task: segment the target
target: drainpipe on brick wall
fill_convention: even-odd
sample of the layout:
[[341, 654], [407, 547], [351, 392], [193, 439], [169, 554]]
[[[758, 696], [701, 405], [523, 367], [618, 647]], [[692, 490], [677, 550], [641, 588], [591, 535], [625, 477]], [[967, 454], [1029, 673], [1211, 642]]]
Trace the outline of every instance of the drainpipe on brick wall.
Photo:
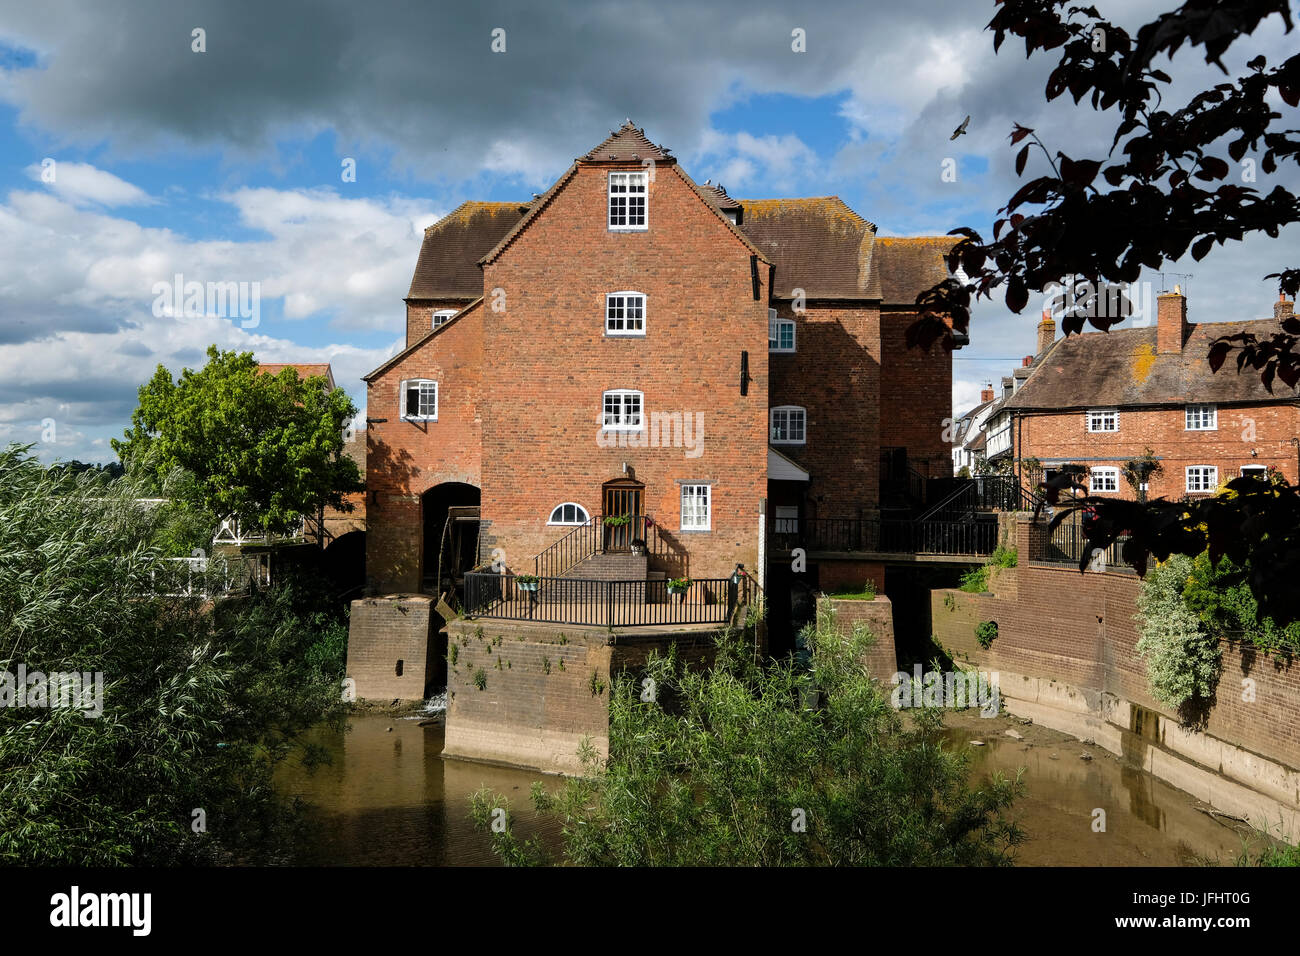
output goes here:
[[766, 517], [767, 499], [763, 497], [760, 501], [758, 529], [759, 533], [759, 542], [757, 576], [758, 584], [761, 589], [765, 589], [765, 577], [767, 556], [766, 551], [766, 531], [765, 527]]

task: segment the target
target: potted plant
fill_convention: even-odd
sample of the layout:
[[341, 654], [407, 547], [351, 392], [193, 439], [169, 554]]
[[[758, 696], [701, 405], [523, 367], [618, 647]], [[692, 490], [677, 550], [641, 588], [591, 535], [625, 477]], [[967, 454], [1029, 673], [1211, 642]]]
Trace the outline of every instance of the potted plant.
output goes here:
[[521, 574], [514, 577], [519, 590], [526, 592], [536, 592], [539, 588], [539, 580], [535, 575]]
[[627, 525], [630, 521], [630, 515], [625, 514], [617, 516], [606, 516], [603, 523], [608, 527], [621, 527]]
[[688, 577], [670, 579], [667, 583], [667, 589], [669, 594], [676, 596], [680, 596], [686, 593], [692, 582]]
[[630, 546], [631, 553], [634, 555], [644, 555], [646, 552], [646, 543], [644, 539], [636, 538], [631, 541]]

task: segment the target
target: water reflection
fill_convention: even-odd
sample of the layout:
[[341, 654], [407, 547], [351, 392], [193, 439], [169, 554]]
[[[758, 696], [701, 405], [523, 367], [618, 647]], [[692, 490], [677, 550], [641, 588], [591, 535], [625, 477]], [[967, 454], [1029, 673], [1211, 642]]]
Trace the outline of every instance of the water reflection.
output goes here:
[[473, 829], [468, 815], [469, 795], [484, 785], [508, 795], [515, 818], [515, 832], [523, 838], [538, 832], [552, 842], [558, 839], [558, 827], [552, 820], [540, 820], [530, 806], [529, 788], [539, 778], [552, 788], [560, 781], [539, 774], [440, 758], [444, 732], [441, 722], [422, 726], [420, 720], [361, 715], [351, 718], [348, 734], [318, 728], [310, 733], [313, 741], [329, 751], [333, 762], [310, 771], [295, 762], [277, 774], [277, 789], [287, 795], [298, 795], [312, 805], [312, 843], [302, 847], [298, 862], [311, 865], [375, 865], [398, 866], [441, 865], [473, 866], [498, 865], [486, 835]]

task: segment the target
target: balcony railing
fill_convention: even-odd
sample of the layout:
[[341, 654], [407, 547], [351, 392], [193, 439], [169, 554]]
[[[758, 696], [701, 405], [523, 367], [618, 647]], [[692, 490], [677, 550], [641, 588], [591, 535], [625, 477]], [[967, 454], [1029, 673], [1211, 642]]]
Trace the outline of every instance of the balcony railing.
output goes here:
[[670, 593], [667, 580], [611, 581], [540, 576], [535, 582], [536, 590], [524, 590], [515, 575], [469, 571], [466, 576], [465, 609], [466, 617], [609, 627], [628, 627], [685, 624], [728, 624], [737, 607], [749, 603], [756, 587], [748, 576], [741, 573], [734, 578], [692, 580], [681, 595]]
[[648, 515], [627, 515], [625, 523], [607, 525], [605, 515], [598, 515], [573, 529], [535, 557], [533, 573], [543, 577], [558, 577], [592, 555], [599, 553], [624, 553], [630, 551], [633, 542], [639, 541], [645, 546], [647, 555], [661, 560], [661, 567], [669, 567], [680, 576], [686, 573], [686, 556], [684, 550]]
[[916, 521], [870, 518], [819, 518], [799, 520], [797, 530], [783, 530], [779, 524], [769, 537], [771, 546], [777, 550], [788, 550], [798, 547], [809, 551], [832, 552], [865, 552], [895, 554], [990, 555], [997, 545], [997, 526], [995, 521]]
[[[1030, 556], [1030, 560], [1036, 562], [1078, 566], [1087, 546], [1087, 536], [1079, 520], [1066, 520], [1051, 532], [1050, 536], [1042, 535]], [[1093, 549], [1102, 551], [1101, 555], [1091, 554], [1089, 566], [1099, 570], [1130, 570], [1131, 566], [1122, 558], [1122, 547], [1128, 540], [1128, 535], [1122, 535], [1104, 549]]]

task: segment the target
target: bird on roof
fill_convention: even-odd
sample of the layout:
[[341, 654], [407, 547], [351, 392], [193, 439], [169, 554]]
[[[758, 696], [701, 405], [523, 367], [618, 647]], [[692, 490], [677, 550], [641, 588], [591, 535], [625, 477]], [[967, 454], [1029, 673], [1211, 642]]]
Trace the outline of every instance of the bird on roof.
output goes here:
[[954, 140], [966, 133], [966, 129], [972, 117], [968, 114], [965, 119], [953, 133], [949, 140]]

